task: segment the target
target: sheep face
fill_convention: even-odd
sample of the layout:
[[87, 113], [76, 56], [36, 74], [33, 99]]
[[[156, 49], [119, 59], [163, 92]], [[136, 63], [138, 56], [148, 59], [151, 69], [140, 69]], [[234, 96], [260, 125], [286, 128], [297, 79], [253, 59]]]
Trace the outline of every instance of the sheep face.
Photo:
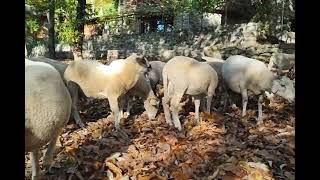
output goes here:
[[273, 93], [278, 95], [289, 101], [290, 103], [294, 103], [295, 99], [295, 91], [294, 82], [288, 78], [284, 76], [283, 78], [277, 79], [273, 81], [272, 90]]
[[159, 105], [159, 100], [155, 98], [151, 98], [146, 101], [148, 102], [145, 102], [145, 108], [149, 119], [154, 119], [156, 116], [158, 111]]
[[[149, 71], [151, 68], [151, 66], [148, 61], [145, 57], [141, 55], [139, 56], [135, 55], [133, 58], [133, 60], [137, 62], [137, 64], [139, 64], [143, 69], [143, 73], [145, 73], [149, 72]], [[130, 58], [133, 56], [128, 57]]]

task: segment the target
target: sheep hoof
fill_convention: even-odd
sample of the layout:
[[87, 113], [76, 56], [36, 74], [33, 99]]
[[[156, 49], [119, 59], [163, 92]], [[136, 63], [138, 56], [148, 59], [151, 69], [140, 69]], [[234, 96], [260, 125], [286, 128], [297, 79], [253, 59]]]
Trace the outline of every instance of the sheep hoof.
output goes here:
[[78, 122], [76, 123], [80, 128], [84, 128], [85, 126], [86, 125], [82, 122]]
[[259, 117], [257, 119], [256, 117], [257, 125], [259, 125], [263, 123], [263, 118]]
[[181, 124], [178, 124], [174, 123], [175, 128], [177, 128], [180, 132], [182, 129]]

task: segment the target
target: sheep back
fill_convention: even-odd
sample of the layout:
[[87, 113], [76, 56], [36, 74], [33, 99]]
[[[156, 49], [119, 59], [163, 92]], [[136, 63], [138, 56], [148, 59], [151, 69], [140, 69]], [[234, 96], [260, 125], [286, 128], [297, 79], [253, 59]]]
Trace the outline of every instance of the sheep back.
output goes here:
[[272, 86], [272, 82], [275, 77], [272, 73], [263, 62], [253, 59], [249, 58], [239, 55], [231, 56], [225, 61], [222, 67], [222, 75], [224, 82], [226, 82], [229, 88], [235, 92], [240, 93], [240, 87], [247, 89], [255, 94], [259, 94], [263, 91], [269, 91]]
[[68, 122], [71, 111], [71, 97], [58, 72], [55, 68], [48, 64], [40, 62], [34, 62], [27, 60], [25, 68], [25, 139], [25, 151], [31, 151], [41, 147], [51, 140], [55, 133], [59, 133], [62, 127]]

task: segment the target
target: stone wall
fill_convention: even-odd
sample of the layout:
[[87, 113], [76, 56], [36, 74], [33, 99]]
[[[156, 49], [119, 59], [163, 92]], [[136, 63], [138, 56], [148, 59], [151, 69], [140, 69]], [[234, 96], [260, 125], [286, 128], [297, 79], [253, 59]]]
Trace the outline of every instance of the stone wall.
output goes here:
[[[219, 25], [215, 28], [207, 31], [199, 32], [186, 31], [165, 33], [131, 34], [94, 36], [84, 41], [83, 48], [83, 53], [84, 59], [101, 59], [108, 60], [127, 57], [132, 53], [140, 53], [152, 57], [166, 61], [176, 55], [180, 55], [192, 57], [201, 60], [201, 58], [204, 54], [204, 49], [210, 50], [215, 49], [217, 57], [225, 59], [231, 55], [241, 54], [250, 57], [259, 59], [264, 61], [268, 61], [273, 52], [285, 52], [290, 53], [294, 52], [294, 44], [290, 46], [279, 46], [279, 44], [272, 44], [264, 42], [263, 45], [257, 42], [261, 35], [259, 29], [260, 25], [256, 23], [249, 23], [247, 24], [238, 24], [225, 27]], [[57, 44], [56, 50], [58, 58], [62, 58], [73, 59], [73, 57], [70, 46]], [[31, 55], [36, 56], [46, 54], [47, 49], [44, 45], [33, 48]], [[294, 42], [294, 33], [289, 33], [291, 38], [287, 41]]]
[[183, 13], [180, 15], [175, 17], [174, 22], [174, 26], [176, 30], [190, 30], [192, 31], [204, 29], [209, 29], [209, 28], [213, 29], [221, 25], [221, 19], [222, 15], [221, 14], [205, 13], [202, 14], [194, 12], [190, 12], [192, 13]]
[[84, 49], [90, 57], [84, 57], [88, 59], [108, 59], [109, 56], [112, 60], [117, 57], [113, 54], [117, 54], [118, 58], [124, 58], [128, 56], [132, 53], [141, 53], [150, 56], [166, 60], [175, 55], [181, 55], [193, 57], [200, 60], [205, 47], [209, 47], [216, 46], [222, 58], [228, 58], [230, 55], [241, 54], [251, 57], [266, 59], [274, 52], [290, 52], [294, 51], [294, 46], [289, 49], [279, 49], [279, 44], [261, 44], [257, 42], [260, 35], [259, 30], [259, 24], [255, 23], [249, 23], [247, 24], [239, 24], [225, 27], [219, 26], [210, 31], [202, 32], [188, 32], [184, 31], [180, 32], [160, 33], [153, 33], [137, 35], [129, 35], [97, 36], [84, 42]]

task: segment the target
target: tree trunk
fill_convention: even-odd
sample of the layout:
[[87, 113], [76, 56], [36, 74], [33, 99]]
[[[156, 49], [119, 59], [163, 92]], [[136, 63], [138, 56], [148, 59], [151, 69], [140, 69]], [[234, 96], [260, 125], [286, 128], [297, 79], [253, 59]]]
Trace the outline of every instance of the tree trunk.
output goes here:
[[224, 24], [226, 27], [227, 23], [227, 19], [228, 5], [228, 1], [226, 1], [225, 6], [225, 20]]
[[120, 14], [122, 9], [123, 0], [119, 0], [118, 3], [118, 14]]
[[51, 0], [50, 3], [49, 11], [47, 15], [48, 21], [48, 44], [49, 54], [49, 58], [54, 59], [55, 59], [55, 38], [54, 21], [55, 4], [55, 0]]
[[80, 34], [79, 41], [76, 45], [74, 50], [76, 51], [80, 54], [80, 58], [82, 58], [82, 49], [84, 34], [85, 15], [86, 1], [87, 0], [76, 0], [78, 1], [77, 8], [77, 21], [78, 19], [77, 29]]
[[200, 26], [200, 33], [202, 31], [203, 21], [203, 11], [201, 11], [201, 15]]

